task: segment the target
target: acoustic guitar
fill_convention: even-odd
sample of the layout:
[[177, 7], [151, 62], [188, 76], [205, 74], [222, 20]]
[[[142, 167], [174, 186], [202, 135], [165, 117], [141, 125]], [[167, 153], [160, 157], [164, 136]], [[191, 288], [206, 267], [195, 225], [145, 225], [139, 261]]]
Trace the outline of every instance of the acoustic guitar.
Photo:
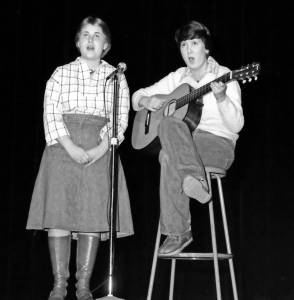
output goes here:
[[197, 89], [193, 89], [189, 84], [182, 84], [170, 94], [166, 95], [159, 95], [159, 97], [163, 98], [165, 102], [164, 106], [160, 110], [152, 112], [146, 109], [141, 110], [136, 113], [133, 124], [132, 133], [132, 146], [136, 149], [142, 149], [154, 142], [158, 135], [158, 127], [161, 121], [164, 116], [172, 116], [180, 119], [184, 121], [192, 132], [197, 126], [200, 120], [203, 104], [201, 100], [202, 96], [212, 91], [210, 85], [213, 82], [221, 82], [226, 83], [235, 80], [241, 80], [243, 83], [252, 81], [253, 77], [256, 81], [260, 70], [260, 63], [251, 63], [237, 70], [228, 72], [212, 81]]

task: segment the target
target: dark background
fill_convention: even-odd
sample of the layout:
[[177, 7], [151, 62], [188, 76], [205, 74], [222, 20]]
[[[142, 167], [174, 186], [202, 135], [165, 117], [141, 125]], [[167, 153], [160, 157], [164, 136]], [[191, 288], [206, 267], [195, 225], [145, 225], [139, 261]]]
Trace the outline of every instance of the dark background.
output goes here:
[[[203, 22], [211, 31], [215, 41], [215, 50], [212, 54], [217, 61], [233, 70], [252, 62], [260, 62], [262, 69], [258, 80], [241, 86], [242, 90], [245, 124], [237, 144], [236, 159], [224, 182], [224, 189], [240, 299], [272, 300], [277, 299], [294, 299], [293, 190], [293, 114], [292, 110], [293, 48], [290, 42], [292, 38], [292, 12], [282, 1], [270, 3], [255, 1], [219, 1], [215, 0], [199, 1], [172, 0], [118, 1], [46, 1], [11, 1], [1, 8], [2, 29], [1, 38], [2, 61], [1, 74], [1, 100], [2, 178], [0, 218], [1, 232], [1, 299], [47, 299], [52, 280], [46, 234], [29, 232], [25, 228], [32, 190], [45, 144], [42, 119], [43, 97], [46, 82], [56, 67], [74, 60], [78, 54], [74, 45], [74, 37], [78, 23], [88, 15], [100, 16], [109, 26], [113, 35], [113, 47], [105, 59], [114, 66], [122, 60], [129, 66], [126, 73], [131, 93], [156, 81], [168, 73], [183, 65], [173, 39], [175, 30], [184, 23], [193, 19]], [[116, 241], [115, 274], [114, 294], [122, 298], [133, 300], [146, 298], [159, 210], [158, 195], [159, 166], [157, 158], [131, 149], [130, 140], [134, 112], [131, 110], [129, 127], [126, 133], [126, 138], [119, 150], [127, 178], [136, 235]], [[181, 262], [178, 267], [174, 299], [215, 299], [215, 293], [212, 262], [189, 263]], [[192, 202], [191, 206], [194, 237], [195, 242], [188, 249], [206, 250], [210, 248], [207, 206]], [[91, 287], [95, 288], [107, 278], [108, 241], [100, 247]], [[162, 260], [159, 264], [153, 299], [167, 299], [168, 287], [168, 263]], [[221, 264], [224, 299], [232, 299], [227, 268]], [[74, 277], [71, 277], [68, 299], [74, 299]], [[93, 295], [98, 298], [107, 295], [106, 284]], [[74, 270], [74, 258], [71, 262], [72, 274]]]

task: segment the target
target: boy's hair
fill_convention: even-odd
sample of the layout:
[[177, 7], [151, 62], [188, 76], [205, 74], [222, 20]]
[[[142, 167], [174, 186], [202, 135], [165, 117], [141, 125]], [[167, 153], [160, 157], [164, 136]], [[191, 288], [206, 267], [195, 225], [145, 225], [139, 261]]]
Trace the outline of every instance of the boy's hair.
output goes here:
[[211, 41], [211, 37], [210, 32], [206, 26], [199, 22], [195, 21], [191, 21], [177, 29], [175, 33], [175, 40], [177, 44], [178, 48], [180, 48], [181, 41], [190, 40], [197, 38], [202, 40], [207, 50], [211, 51], [211, 46], [212, 48]]
[[109, 28], [107, 24], [101, 19], [97, 17], [88, 16], [82, 20], [79, 26], [75, 36], [75, 42], [77, 46], [77, 44], [79, 40], [81, 32], [84, 26], [88, 24], [95, 25], [97, 25], [101, 27], [102, 31], [106, 37], [106, 38], [108, 45], [106, 49], [103, 52], [101, 56], [102, 57], [104, 57], [109, 51], [111, 47], [111, 33]]

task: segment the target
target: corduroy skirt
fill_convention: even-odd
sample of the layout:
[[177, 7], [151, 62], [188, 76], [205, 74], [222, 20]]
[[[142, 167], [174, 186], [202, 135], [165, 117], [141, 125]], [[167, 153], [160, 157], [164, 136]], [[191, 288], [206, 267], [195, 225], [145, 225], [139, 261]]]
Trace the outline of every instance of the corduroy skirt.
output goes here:
[[[38, 174], [33, 191], [27, 224], [27, 229], [61, 229], [76, 232], [100, 232], [102, 240], [109, 238], [110, 220], [109, 216], [110, 194], [110, 151], [90, 166], [83, 165], [78, 163], [73, 160], [61, 145], [58, 143], [46, 147], [43, 154]], [[62, 116], [73, 142], [84, 149], [88, 150], [98, 145], [101, 141], [99, 133], [101, 129], [106, 123], [107, 119], [96, 116], [75, 114], [67, 114]], [[127, 187], [124, 173], [120, 160], [118, 163], [118, 188], [117, 211], [117, 237], [127, 236], [133, 234], [133, 225]]]

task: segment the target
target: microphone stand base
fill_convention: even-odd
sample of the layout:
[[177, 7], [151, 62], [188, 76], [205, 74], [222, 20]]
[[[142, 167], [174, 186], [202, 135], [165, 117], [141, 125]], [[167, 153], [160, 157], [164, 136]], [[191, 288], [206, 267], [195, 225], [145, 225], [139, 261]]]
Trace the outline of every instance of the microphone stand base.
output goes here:
[[94, 299], [97, 300], [125, 300], [125, 299], [114, 297], [116, 296], [110, 295], [112, 296], [107, 296], [100, 298]]

